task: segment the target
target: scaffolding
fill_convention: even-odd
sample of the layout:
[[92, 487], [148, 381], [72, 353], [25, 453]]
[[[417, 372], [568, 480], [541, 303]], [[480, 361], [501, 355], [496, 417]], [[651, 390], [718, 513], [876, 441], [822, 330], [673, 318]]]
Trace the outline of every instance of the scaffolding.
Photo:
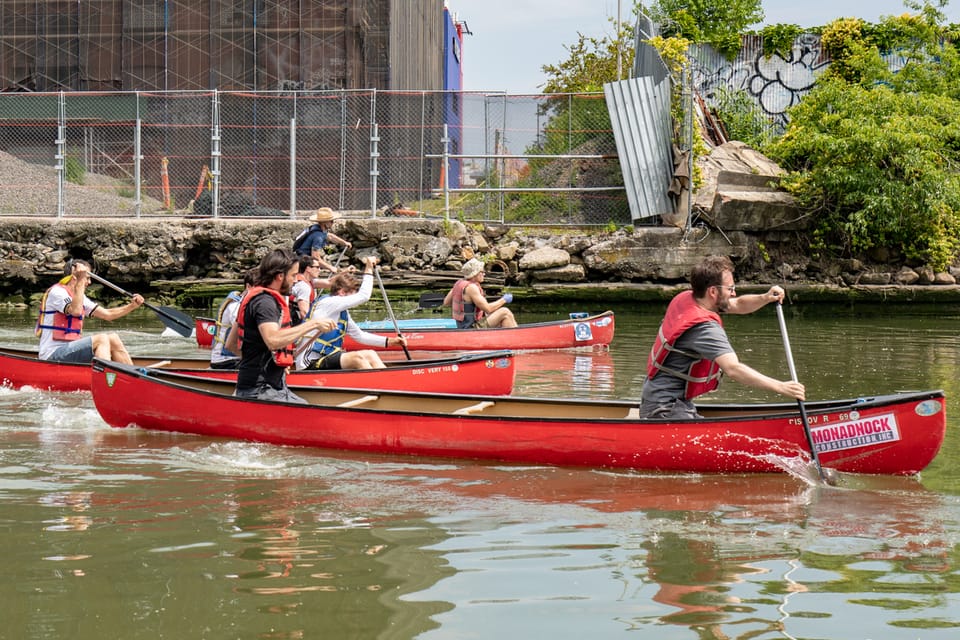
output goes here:
[[191, 0], [1, 0], [0, 5], [0, 92], [253, 90], [310, 91], [353, 89], [443, 89], [443, 0], [340, 0], [303, 2], [299, 0], [211, 0], [202, 4]]

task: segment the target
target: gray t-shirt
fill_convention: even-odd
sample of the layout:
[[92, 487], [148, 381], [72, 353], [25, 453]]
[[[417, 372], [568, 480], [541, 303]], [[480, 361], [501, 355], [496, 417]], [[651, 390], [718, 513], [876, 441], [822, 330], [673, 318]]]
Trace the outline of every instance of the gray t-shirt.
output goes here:
[[[725, 354], [734, 352], [723, 326], [711, 321], [695, 325], [682, 334], [675, 344], [675, 348], [687, 353], [699, 354], [694, 358], [672, 351], [663, 363], [665, 367], [680, 371], [687, 371], [693, 362], [702, 358], [713, 360]], [[687, 382], [661, 370], [655, 377], [646, 379], [643, 386], [641, 399], [643, 403], [649, 403], [657, 405], [665, 404], [684, 397], [684, 392]]]

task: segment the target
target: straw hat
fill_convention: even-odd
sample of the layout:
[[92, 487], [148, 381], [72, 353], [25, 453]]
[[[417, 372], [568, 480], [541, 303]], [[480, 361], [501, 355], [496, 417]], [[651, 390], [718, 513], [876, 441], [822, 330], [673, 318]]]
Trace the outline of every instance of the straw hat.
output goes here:
[[471, 258], [462, 268], [461, 271], [463, 278], [468, 279], [472, 278], [484, 270], [484, 263], [475, 258]]
[[339, 218], [340, 214], [327, 207], [320, 207], [309, 220], [316, 222], [329, 222]]

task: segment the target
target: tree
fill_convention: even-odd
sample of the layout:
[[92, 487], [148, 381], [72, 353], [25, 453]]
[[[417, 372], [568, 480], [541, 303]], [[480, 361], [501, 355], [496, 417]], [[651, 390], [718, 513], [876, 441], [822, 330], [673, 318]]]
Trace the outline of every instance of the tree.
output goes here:
[[[821, 41], [832, 57], [831, 65], [810, 93], [790, 113], [791, 121], [784, 135], [764, 150], [790, 172], [783, 182], [815, 220], [813, 248], [854, 256], [875, 248], [902, 247], [905, 259], [941, 270], [960, 255], [960, 73], [960, 55], [948, 29], [940, 27], [942, 1], [936, 6], [925, 3], [920, 14], [889, 17], [874, 26], [857, 19], [842, 19], [825, 26]], [[891, 71], [880, 55], [894, 50], [904, 63], [897, 73]]]
[[761, 7], [761, 0], [658, 0], [650, 6], [650, 17], [660, 25], [660, 35], [667, 37], [679, 36], [698, 44], [709, 44], [722, 54], [732, 58], [740, 50], [742, 33], [751, 25], [761, 22], [764, 18], [764, 13]]
[[617, 80], [617, 55], [619, 50], [621, 58], [621, 66], [626, 76], [632, 66], [634, 53], [633, 41], [634, 27], [625, 21], [620, 24], [620, 33], [613, 38], [606, 35], [600, 38], [588, 37], [578, 32], [578, 42], [566, 48], [569, 54], [568, 58], [556, 65], [545, 65], [541, 68], [548, 78], [544, 88], [544, 93], [566, 93], [599, 92], [603, 91], [603, 84]]

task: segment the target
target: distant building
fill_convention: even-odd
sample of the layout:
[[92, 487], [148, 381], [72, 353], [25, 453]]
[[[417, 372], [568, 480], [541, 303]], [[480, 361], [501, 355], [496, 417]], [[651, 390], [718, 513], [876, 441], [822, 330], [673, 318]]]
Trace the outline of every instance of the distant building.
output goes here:
[[0, 91], [139, 91], [217, 89], [221, 90], [444, 89], [444, 0], [333, 0], [305, 2], [298, 0], [164, 0], [38, 0], [4, 2], [0, 24]]
[[[100, 153], [111, 171], [120, 173], [132, 166], [131, 124], [137, 116], [147, 124], [143, 134], [144, 174], [148, 180], [160, 175], [159, 159], [170, 156], [169, 181], [191, 194], [210, 153], [210, 91], [259, 93], [233, 95], [222, 103], [223, 139], [222, 185], [238, 197], [269, 208], [284, 208], [291, 196], [284, 185], [290, 175], [291, 121], [297, 121], [297, 209], [325, 205], [360, 210], [391, 204], [395, 198], [413, 200], [442, 185], [441, 161], [422, 156], [441, 153], [442, 126], [449, 123], [450, 153], [461, 153], [462, 97], [462, 55], [463, 24], [453, 19], [443, 0], [163, 0], [5, 0], [0, 3], [0, 94], [70, 92], [170, 92], [136, 100], [130, 95], [67, 102], [67, 147], [82, 150], [85, 159]], [[48, 162], [57, 119], [57, 96], [38, 97], [24, 113], [21, 101], [0, 100], [0, 149], [31, 161]], [[379, 138], [377, 203], [359, 181], [370, 177], [373, 137]], [[451, 171], [450, 186], [458, 186], [459, 162]], [[349, 90], [342, 98], [329, 92]]]

